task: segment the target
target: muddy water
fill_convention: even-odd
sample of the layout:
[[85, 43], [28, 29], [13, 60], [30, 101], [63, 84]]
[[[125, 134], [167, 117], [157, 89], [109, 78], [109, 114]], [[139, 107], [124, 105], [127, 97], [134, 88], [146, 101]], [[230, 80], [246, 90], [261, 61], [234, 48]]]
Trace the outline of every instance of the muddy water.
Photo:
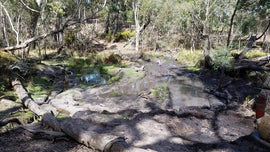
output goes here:
[[84, 70], [81, 75], [79, 79], [79, 82], [90, 86], [90, 85], [103, 84], [105, 85], [110, 78], [110, 76], [105, 74], [101, 74], [100, 70], [96, 68], [88, 68]]
[[146, 91], [152, 89], [162, 88], [166, 88], [169, 94], [170, 94], [172, 109], [179, 110], [180, 108], [187, 107], [211, 107], [213, 104], [222, 106], [223, 104], [220, 100], [211, 95], [208, 94], [204, 92], [204, 87], [202, 83], [195, 80], [192, 81], [188, 79], [186, 80], [177, 80], [169, 76], [164, 76], [166, 77], [162, 77], [154, 79], [154, 80], [149, 77], [135, 82], [117, 86], [116, 92], [117, 91], [121, 95], [137, 95], [144, 91]]
[[[147, 77], [141, 80], [135, 81], [136, 82], [124, 83], [116, 86], [114, 90], [113, 90], [111, 94], [114, 95], [120, 96], [124, 95], [138, 95], [142, 92], [151, 90], [152, 89], [164, 88], [167, 89], [167, 90], [170, 95], [171, 101], [170, 100], [172, 107], [169, 107], [176, 110], [180, 108], [193, 106], [194, 107], [210, 107], [213, 101], [214, 102], [220, 102], [218, 99], [211, 96], [203, 91], [204, 90], [202, 84], [188, 80], [177, 80], [169, 76], [163, 76], [165, 77], [161, 77], [153, 79], [152, 77]], [[193, 83], [197, 83], [197, 86], [193, 86]]]

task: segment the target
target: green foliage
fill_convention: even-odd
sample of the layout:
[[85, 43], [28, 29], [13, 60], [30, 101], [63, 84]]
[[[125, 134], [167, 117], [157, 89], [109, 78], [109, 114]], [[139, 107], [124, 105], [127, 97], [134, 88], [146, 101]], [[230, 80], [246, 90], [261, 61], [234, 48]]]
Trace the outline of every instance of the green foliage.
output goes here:
[[95, 61], [95, 60], [94, 56], [91, 56], [87, 57], [74, 57], [68, 58], [65, 62], [65, 64], [69, 67], [73, 68], [74, 69], [79, 73], [81, 73], [84, 68], [90, 67], [94, 65]]
[[121, 35], [123, 39], [128, 40], [133, 37], [135, 36], [136, 32], [135, 30], [131, 31], [130, 30], [126, 30], [122, 32], [121, 32], [120, 36]]
[[[131, 31], [127, 29], [125, 31], [116, 33], [114, 38], [114, 42], [118, 42], [122, 40], [129, 40], [131, 38], [135, 36], [136, 32], [135, 30]], [[109, 42], [113, 39], [112, 35], [113, 37], [112, 33], [109, 32], [105, 37], [105, 39]]]
[[30, 76], [29, 81], [27, 85], [27, 88], [26, 88], [31, 96], [34, 97], [39, 97], [41, 95], [48, 95], [53, 84], [54, 83], [50, 81], [48, 76], [46, 75], [39, 77], [31, 77]]
[[64, 38], [66, 44], [70, 45], [75, 42], [76, 37], [75, 36], [74, 32], [71, 30], [69, 30], [65, 33]]
[[225, 46], [222, 46], [218, 47], [218, 48], [214, 50], [215, 49], [210, 50], [210, 56], [213, 60], [213, 67], [216, 71], [217, 70], [221, 67], [227, 68], [231, 68], [232, 66], [231, 60], [232, 58], [230, 50], [226, 47]]
[[70, 120], [73, 119], [69, 116], [66, 115], [68, 114], [61, 114], [60, 112], [56, 115], [56, 119], [57, 118], [61, 120]]
[[135, 69], [132, 68], [124, 72], [124, 76], [132, 78], [139, 79], [143, 78], [143, 77], [145, 73], [144, 71], [137, 72]]
[[201, 69], [195, 66], [186, 66], [185, 68], [191, 71], [199, 71]]
[[168, 94], [168, 89], [163, 87], [162, 88], [158, 88], [153, 90], [152, 92], [154, 96], [158, 99], [163, 101], [164, 100], [166, 99], [166, 95]]
[[256, 29], [257, 24], [258, 23], [254, 21], [256, 20], [255, 18], [257, 17], [253, 16], [249, 16], [245, 18], [242, 24], [241, 30], [242, 28], [242, 33], [245, 35], [247, 35], [251, 32], [256, 32], [257, 28]]

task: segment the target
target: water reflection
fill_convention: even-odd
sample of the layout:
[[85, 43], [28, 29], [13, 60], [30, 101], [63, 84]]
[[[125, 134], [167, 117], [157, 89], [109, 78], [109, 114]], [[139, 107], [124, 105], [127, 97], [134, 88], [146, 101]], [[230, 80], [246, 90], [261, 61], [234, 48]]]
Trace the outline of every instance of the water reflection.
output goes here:
[[84, 83], [88, 85], [103, 84], [105, 85], [109, 79], [110, 78], [109, 75], [104, 74], [100, 74], [100, 71], [96, 69], [87, 69], [85, 73], [81, 75], [83, 76], [80, 77], [80, 82]]

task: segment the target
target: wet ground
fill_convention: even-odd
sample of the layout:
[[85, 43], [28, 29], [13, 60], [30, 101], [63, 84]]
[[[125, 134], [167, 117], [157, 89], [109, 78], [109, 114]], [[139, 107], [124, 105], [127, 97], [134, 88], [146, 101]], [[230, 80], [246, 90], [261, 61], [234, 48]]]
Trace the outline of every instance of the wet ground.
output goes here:
[[[129, 57], [125, 57], [131, 63], [128, 67], [124, 67], [114, 69], [115, 74], [121, 76], [121, 80], [113, 83], [108, 83], [110, 76], [101, 74], [97, 69], [87, 69], [80, 74], [71, 72], [68, 77], [63, 79], [60, 74], [55, 84], [55, 88], [48, 98], [36, 98], [42, 106], [50, 105], [54, 107], [54, 113], [60, 112], [63, 115], [70, 116], [74, 120], [79, 120], [85, 122], [85, 128], [89, 127], [94, 124], [99, 126], [98, 131], [100, 134], [109, 132], [113, 134], [126, 137], [129, 144], [145, 149], [164, 152], [167, 151], [227, 151], [270, 151], [265, 147], [252, 138], [251, 134], [254, 130], [255, 126], [254, 112], [242, 105], [248, 96], [258, 94], [260, 90], [251, 86], [249, 81], [238, 79], [224, 89], [228, 98], [220, 98], [213, 94], [208, 90], [214, 90], [218, 87], [220, 76], [218, 73], [210, 73], [199, 71], [196, 72], [187, 70], [173, 60], [163, 57], [149, 57], [150, 60], [133, 60]], [[47, 139], [35, 139], [31, 133], [21, 129], [17, 129], [0, 135], [0, 151], [21, 151], [8, 143], [15, 144], [26, 151], [87, 151], [89, 149], [72, 141], [56, 141], [53, 143]], [[230, 77], [224, 77], [224, 84], [232, 80]], [[33, 145], [33, 147], [25, 147], [24, 142]], [[68, 87], [63, 88], [65, 83], [68, 83]], [[62, 71], [58, 69], [58, 73], [67, 73]], [[82, 82], [86, 85], [77, 85]], [[55, 71], [51, 73], [57, 73], [57, 69]]]

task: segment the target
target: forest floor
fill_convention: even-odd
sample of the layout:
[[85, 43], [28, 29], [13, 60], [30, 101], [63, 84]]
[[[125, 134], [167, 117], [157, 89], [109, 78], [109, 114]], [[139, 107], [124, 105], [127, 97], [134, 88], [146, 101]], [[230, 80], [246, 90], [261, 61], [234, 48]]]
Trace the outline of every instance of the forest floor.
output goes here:
[[[143, 58], [139, 59], [137, 53], [133, 49], [123, 48], [121, 44], [114, 44], [98, 54], [104, 54], [112, 53], [120, 55], [124, 60], [125, 66], [114, 65], [106, 66], [106, 74], [102, 73], [98, 70], [94, 68], [85, 68], [92, 72], [84, 72], [80, 73], [71, 67], [64, 67], [58, 63], [50, 64], [47, 62], [42, 63], [42, 68], [39, 69], [35, 76], [40, 78], [45, 75], [54, 82], [48, 95], [32, 96], [34, 100], [44, 107], [48, 104], [53, 106], [62, 118], [68, 117], [79, 122], [84, 122], [81, 127], [87, 128], [93, 124], [98, 126], [94, 130], [102, 136], [103, 133], [111, 133], [115, 135], [126, 137], [129, 144], [151, 151], [169, 152], [188, 151], [258, 151], [265, 152], [270, 150], [250, 136], [255, 129], [255, 118], [254, 113], [251, 108], [244, 106], [245, 101], [249, 100], [260, 92], [259, 88], [254, 87], [249, 80], [225, 76], [222, 84], [229, 84], [220, 92], [216, 91], [219, 85], [221, 76], [220, 73], [216, 72], [189, 70], [171, 58], [172, 54], [167, 52], [156, 54], [146, 52]], [[35, 135], [21, 128], [16, 128], [0, 134], [0, 151], [95, 151], [77, 143], [71, 139], [60, 140], [55, 140], [45, 135]], [[7, 112], [16, 106], [7, 107], [9, 108], [0, 111], [0, 116]], [[227, 98], [222, 97], [225, 91]]]

